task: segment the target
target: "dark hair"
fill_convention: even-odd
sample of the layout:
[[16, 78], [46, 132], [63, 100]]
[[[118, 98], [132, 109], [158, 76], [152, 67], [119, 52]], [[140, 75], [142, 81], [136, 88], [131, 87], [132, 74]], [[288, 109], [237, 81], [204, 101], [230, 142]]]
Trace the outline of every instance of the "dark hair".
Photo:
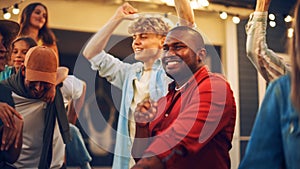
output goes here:
[[54, 44], [56, 39], [54, 34], [50, 28], [48, 26], [48, 11], [46, 6], [41, 3], [37, 2], [36, 3], [32, 3], [27, 6], [23, 9], [21, 16], [20, 14], [20, 19], [19, 21], [20, 25], [20, 29], [19, 36], [29, 35], [28, 34], [28, 28], [30, 24], [30, 18], [35, 8], [40, 5], [40, 6], [44, 7], [47, 13], [45, 24], [43, 26], [39, 31], [38, 35], [39, 39], [41, 39], [43, 43], [48, 45], [52, 45]]
[[19, 37], [12, 42], [11, 45], [12, 50], [16, 42], [20, 41], [24, 41], [28, 44], [29, 48], [31, 48], [35, 46], [37, 46], [37, 44], [35, 40], [30, 37], [26, 36], [21, 36], [23, 37]]
[[291, 100], [293, 104], [300, 113], [300, 87], [299, 89], [300, 81], [300, 31], [299, 33], [300, 25], [300, 10], [299, 8], [300, 4], [300, 0], [298, 0], [296, 4], [294, 14], [294, 18], [293, 25], [294, 33], [291, 44], [290, 43], [291, 60], [292, 64], [291, 77]]

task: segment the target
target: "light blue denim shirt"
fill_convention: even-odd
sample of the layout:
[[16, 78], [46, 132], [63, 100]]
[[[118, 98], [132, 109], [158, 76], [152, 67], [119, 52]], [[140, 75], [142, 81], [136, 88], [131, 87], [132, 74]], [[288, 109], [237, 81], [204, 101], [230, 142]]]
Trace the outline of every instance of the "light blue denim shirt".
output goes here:
[[[92, 66], [92, 70], [97, 70], [100, 76], [105, 78], [113, 85], [122, 90], [122, 97], [121, 101], [117, 131], [116, 141], [113, 165], [113, 169], [123, 169], [128, 168], [131, 153], [132, 143], [129, 136], [128, 122], [130, 106], [134, 95], [134, 91], [133, 84], [134, 79], [138, 79], [142, 76], [143, 70], [143, 64], [139, 62], [133, 64], [125, 63], [121, 61], [113, 56], [103, 51], [93, 58], [89, 60]], [[167, 92], [168, 85], [171, 81], [166, 75], [159, 58], [154, 64], [152, 68], [152, 72], [150, 80], [149, 87], [150, 98], [156, 100], [165, 95]]]
[[248, 144], [244, 158], [240, 164], [239, 169], [284, 169], [282, 168], [291, 169], [299, 169], [300, 165], [300, 119], [299, 117], [300, 113], [295, 110], [291, 102], [290, 95], [290, 75], [286, 75], [281, 77], [269, 85], [263, 102], [258, 112], [254, 126], [251, 134], [251, 138]]

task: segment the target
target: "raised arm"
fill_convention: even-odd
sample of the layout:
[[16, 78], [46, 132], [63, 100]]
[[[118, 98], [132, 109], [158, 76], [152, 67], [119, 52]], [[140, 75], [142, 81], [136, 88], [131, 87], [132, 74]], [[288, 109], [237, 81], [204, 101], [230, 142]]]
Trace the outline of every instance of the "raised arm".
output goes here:
[[128, 3], [125, 3], [117, 9], [115, 13], [112, 17], [96, 34], [91, 38], [83, 51], [83, 56], [84, 54], [85, 58], [90, 59], [92, 58], [99, 53], [104, 49], [107, 43], [113, 32], [123, 19], [127, 18], [132, 14], [136, 13], [138, 11]]
[[195, 27], [195, 22], [194, 13], [190, 5], [190, 0], [174, 0], [175, 4], [176, 11], [179, 18], [179, 24], [182, 26], [186, 26]]
[[289, 67], [287, 63], [274, 52], [267, 47], [266, 40], [266, 35], [267, 21], [268, 11], [271, 0], [257, 0], [257, 3], [255, 11], [250, 17], [250, 19], [246, 27], [247, 37], [246, 50], [248, 59], [251, 61], [267, 82], [271, 81], [286, 73], [289, 71]]

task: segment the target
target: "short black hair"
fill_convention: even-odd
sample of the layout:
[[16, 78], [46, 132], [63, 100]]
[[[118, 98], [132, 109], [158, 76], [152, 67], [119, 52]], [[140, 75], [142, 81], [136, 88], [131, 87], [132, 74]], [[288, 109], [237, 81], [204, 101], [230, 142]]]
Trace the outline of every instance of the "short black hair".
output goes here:
[[205, 46], [205, 45], [202, 35], [195, 29], [188, 26], [178, 26], [173, 28], [169, 31], [169, 33], [173, 31], [183, 31], [188, 32], [195, 37], [197, 45], [195, 45], [199, 47], [198, 49], [204, 48]]

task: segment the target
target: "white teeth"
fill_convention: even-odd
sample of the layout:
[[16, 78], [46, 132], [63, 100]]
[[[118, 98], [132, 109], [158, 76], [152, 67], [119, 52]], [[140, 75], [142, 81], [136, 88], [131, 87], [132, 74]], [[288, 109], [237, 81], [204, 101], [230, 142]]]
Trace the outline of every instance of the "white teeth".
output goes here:
[[179, 63], [176, 61], [170, 61], [172, 62], [168, 62], [167, 65], [174, 65]]
[[138, 48], [134, 49], [137, 51], [142, 51], [142, 49]]

